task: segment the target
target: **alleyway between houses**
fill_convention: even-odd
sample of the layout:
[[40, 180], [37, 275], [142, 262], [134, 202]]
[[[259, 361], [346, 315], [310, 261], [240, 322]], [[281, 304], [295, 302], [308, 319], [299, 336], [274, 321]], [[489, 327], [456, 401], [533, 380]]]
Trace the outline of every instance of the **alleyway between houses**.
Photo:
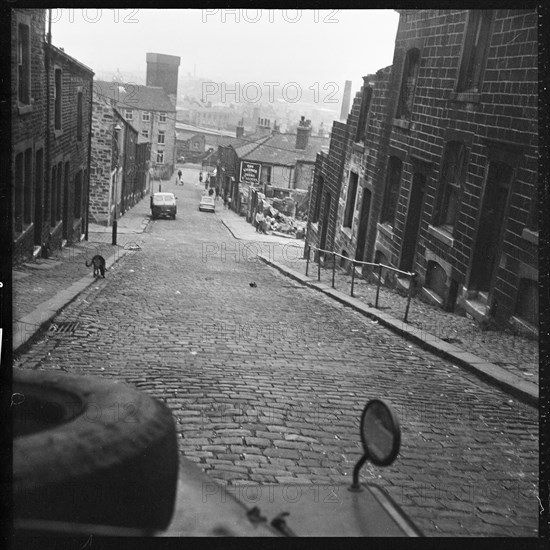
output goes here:
[[[178, 219], [151, 221], [144, 233], [121, 234], [119, 244], [132, 249], [101, 279], [90, 286], [59, 314], [55, 322], [79, 322], [78, 331], [62, 333], [49, 332], [18, 357], [17, 366], [27, 369], [63, 370], [72, 373], [99, 376], [126, 382], [168, 404], [178, 423], [180, 452], [221, 483], [296, 483], [347, 484], [360, 453], [359, 416], [366, 401], [379, 396], [392, 402], [400, 418], [403, 442], [398, 460], [388, 468], [365, 467], [362, 475], [384, 487], [428, 536], [534, 536], [538, 527], [538, 411], [413, 344], [322, 294], [296, 283], [258, 260], [221, 222], [226, 214], [220, 201], [216, 215], [197, 211], [201, 188], [195, 185], [195, 171], [184, 170], [184, 187], [165, 182], [162, 189], [178, 195]], [[42, 287], [55, 289], [55, 266], [50, 270], [20, 270], [26, 276], [16, 279], [15, 311], [22, 317], [34, 308], [23, 285], [39, 284], [39, 276], [53, 279]], [[75, 278], [91, 275], [82, 252], [74, 262]], [[148, 197], [125, 215], [143, 217], [148, 209]], [[97, 234], [108, 249], [110, 234]]]

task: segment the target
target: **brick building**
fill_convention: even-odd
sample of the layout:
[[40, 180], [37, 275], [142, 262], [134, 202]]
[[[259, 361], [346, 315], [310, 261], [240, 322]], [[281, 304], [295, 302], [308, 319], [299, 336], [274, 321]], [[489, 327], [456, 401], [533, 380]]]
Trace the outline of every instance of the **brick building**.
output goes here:
[[[358, 260], [377, 261], [418, 274], [419, 291], [425, 299], [449, 310], [460, 308], [480, 321], [494, 319], [535, 334], [538, 321], [537, 197], [538, 187], [538, 133], [537, 14], [535, 10], [401, 10], [392, 69], [378, 72], [356, 97], [344, 128], [334, 128], [329, 155], [318, 157], [314, 194], [310, 209], [309, 243], [321, 245], [324, 231], [326, 247]], [[339, 205], [325, 206], [326, 194]], [[406, 288], [408, 282], [396, 278], [393, 283]]]
[[78, 241], [85, 231], [90, 153], [90, 129], [93, 71], [45, 40], [46, 9], [17, 9], [12, 12], [11, 61], [12, 81], [18, 93], [12, 93], [13, 224], [13, 259], [15, 263], [61, 246], [64, 242]]

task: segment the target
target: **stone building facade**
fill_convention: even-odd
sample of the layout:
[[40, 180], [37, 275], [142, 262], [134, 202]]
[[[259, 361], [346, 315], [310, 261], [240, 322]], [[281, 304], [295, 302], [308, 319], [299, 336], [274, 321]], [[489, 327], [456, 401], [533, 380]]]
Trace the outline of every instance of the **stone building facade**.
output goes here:
[[85, 231], [90, 153], [90, 129], [93, 71], [45, 40], [46, 9], [17, 9], [12, 12], [12, 45], [11, 74], [14, 90], [12, 97], [12, 133], [13, 191], [12, 196], [13, 228], [13, 262], [17, 263], [34, 255], [45, 254], [65, 243], [79, 240]]
[[[538, 133], [537, 14], [535, 10], [401, 10], [392, 69], [381, 73], [357, 95], [346, 124], [347, 140], [335, 136], [334, 154], [318, 159], [314, 198], [321, 187], [337, 194], [338, 206], [332, 205], [326, 218], [322, 205], [312, 200], [309, 239], [314, 244], [321, 241], [314, 220], [327, 225], [327, 246], [354, 259], [380, 262], [417, 275], [418, 290], [424, 298], [448, 310], [461, 309], [480, 321], [495, 320], [535, 334], [538, 316], [537, 209], [538, 181]], [[345, 150], [341, 181], [327, 173], [340, 163], [342, 142]], [[406, 289], [408, 281], [395, 276], [393, 283]], [[371, 94], [366, 108], [364, 97]]]
[[139, 200], [144, 196], [146, 184], [143, 176], [147, 171], [147, 160], [138, 154], [138, 132], [112, 104], [111, 100], [99, 94], [94, 94], [92, 121], [92, 159], [90, 169], [90, 217], [95, 223], [111, 225], [113, 220], [120, 217]]
[[101, 81], [97, 80], [94, 83], [96, 94], [111, 100], [118, 110], [143, 138], [151, 143], [151, 151], [150, 164], [153, 169], [155, 178], [169, 179], [173, 173], [176, 160], [176, 133], [175, 129], [176, 117], [176, 108], [163, 88], [126, 83]]

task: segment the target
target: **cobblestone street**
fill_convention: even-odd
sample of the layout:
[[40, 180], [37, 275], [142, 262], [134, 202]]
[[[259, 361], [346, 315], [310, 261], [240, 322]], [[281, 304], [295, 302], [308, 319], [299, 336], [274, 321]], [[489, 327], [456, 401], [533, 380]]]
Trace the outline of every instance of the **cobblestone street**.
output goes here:
[[[75, 333], [48, 333], [18, 358], [18, 366], [27, 369], [61, 370], [123, 381], [167, 403], [177, 421], [181, 453], [222, 484], [349, 484], [355, 461], [360, 457], [359, 418], [363, 407], [370, 398], [380, 397], [392, 402], [400, 419], [403, 443], [397, 462], [385, 469], [367, 465], [362, 471], [363, 478], [383, 486], [427, 536], [536, 536], [538, 529], [538, 412], [459, 368], [410, 343], [385, 328], [320, 293], [294, 282], [247, 253], [222, 222], [223, 215], [198, 212], [199, 192], [192, 169], [184, 171], [183, 187], [163, 183], [163, 191], [173, 191], [178, 197], [178, 219], [152, 221], [139, 237], [140, 249], [131, 252], [61, 312], [55, 321], [79, 321]], [[15, 284], [14, 311], [23, 316], [30, 307]], [[83, 266], [84, 250], [78, 247], [79, 261], [74, 263], [80, 277], [91, 272]], [[411, 323], [423, 311], [412, 309]]]

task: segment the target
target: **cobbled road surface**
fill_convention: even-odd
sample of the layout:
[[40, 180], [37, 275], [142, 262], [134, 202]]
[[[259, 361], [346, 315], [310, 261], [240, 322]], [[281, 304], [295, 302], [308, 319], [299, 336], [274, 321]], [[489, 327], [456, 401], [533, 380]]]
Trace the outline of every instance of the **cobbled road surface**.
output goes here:
[[387, 469], [366, 465], [361, 476], [382, 485], [428, 536], [535, 536], [538, 529], [538, 412], [443, 360], [411, 344], [355, 312], [310, 289], [306, 289], [257, 260], [226, 230], [216, 215], [197, 211], [201, 188], [188, 179], [183, 188], [170, 183], [162, 186], [178, 196], [178, 219], [151, 221], [140, 250], [130, 253], [59, 315], [56, 321], [80, 321], [75, 333], [48, 334], [18, 360], [22, 368], [58, 369], [124, 381], [168, 404], [177, 420], [181, 453], [223, 484], [349, 484], [355, 460], [360, 457], [359, 418], [366, 401], [377, 396], [391, 401], [400, 418], [403, 444], [397, 461]]

